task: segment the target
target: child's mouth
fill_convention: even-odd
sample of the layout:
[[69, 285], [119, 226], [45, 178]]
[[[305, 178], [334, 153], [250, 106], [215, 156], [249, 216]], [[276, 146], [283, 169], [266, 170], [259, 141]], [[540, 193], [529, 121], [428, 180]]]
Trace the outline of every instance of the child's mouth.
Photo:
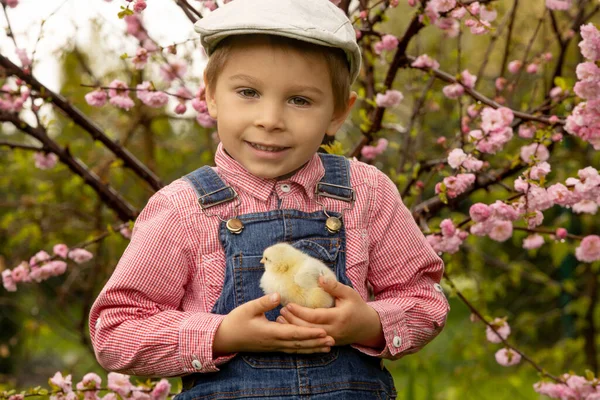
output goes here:
[[287, 147], [286, 147], [267, 146], [255, 143], [249, 142], [245, 142], [247, 143], [252, 147], [256, 149], [261, 151], [272, 152], [280, 152], [285, 150], [289, 148]]

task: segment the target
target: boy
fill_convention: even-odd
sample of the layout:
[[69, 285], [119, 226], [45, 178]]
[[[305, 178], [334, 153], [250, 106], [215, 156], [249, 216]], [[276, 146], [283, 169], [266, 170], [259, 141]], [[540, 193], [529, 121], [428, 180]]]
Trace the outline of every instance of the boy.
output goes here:
[[[316, 154], [325, 134], [333, 136], [342, 125], [357, 97], [349, 90], [360, 69], [360, 53], [351, 24], [344, 13], [327, 0], [234, 0], [208, 15], [196, 25], [210, 59], [205, 71], [206, 99], [210, 115], [216, 119], [221, 142], [215, 155], [216, 168], [202, 167], [155, 193], [137, 219], [130, 244], [90, 312], [90, 331], [97, 358], [104, 368], [138, 375], [183, 376], [184, 392], [177, 396], [180, 400], [271, 397], [281, 399], [309, 398], [326, 399], [396, 398], [393, 381], [380, 359], [396, 359], [419, 350], [442, 330], [449, 307], [439, 285], [444, 265], [426, 242], [389, 178], [372, 166], [333, 155]], [[264, 295], [258, 286], [264, 269], [260, 262], [264, 248], [283, 241], [325, 262], [334, 271], [339, 282], [318, 282], [337, 302], [331, 309], [310, 309], [291, 304], [281, 309], [278, 294]], [[367, 281], [374, 289], [375, 301], [368, 301]]]

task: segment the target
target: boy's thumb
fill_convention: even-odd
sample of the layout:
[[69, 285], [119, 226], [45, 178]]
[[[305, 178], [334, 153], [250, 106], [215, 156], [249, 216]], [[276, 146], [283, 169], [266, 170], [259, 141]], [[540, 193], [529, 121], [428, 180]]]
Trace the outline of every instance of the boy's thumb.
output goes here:
[[264, 296], [258, 299], [257, 303], [260, 308], [256, 311], [259, 313], [263, 313], [271, 310], [275, 308], [279, 305], [280, 301], [280, 297], [278, 293], [273, 293]]

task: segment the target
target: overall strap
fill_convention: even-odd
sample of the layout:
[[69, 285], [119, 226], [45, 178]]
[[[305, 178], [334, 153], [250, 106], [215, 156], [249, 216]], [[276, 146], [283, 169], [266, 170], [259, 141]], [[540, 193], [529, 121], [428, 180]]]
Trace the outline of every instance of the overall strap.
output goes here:
[[198, 201], [202, 210], [216, 205], [230, 201], [236, 198], [237, 194], [233, 188], [226, 185], [214, 170], [208, 166], [204, 166], [182, 177], [185, 180], [194, 188], [198, 196]]
[[355, 200], [355, 193], [351, 186], [350, 179], [350, 163], [346, 157], [338, 155], [319, 153], [325, 170], [325, 175], [317, 184], [315, 188], [315, 194], [351, 203]]

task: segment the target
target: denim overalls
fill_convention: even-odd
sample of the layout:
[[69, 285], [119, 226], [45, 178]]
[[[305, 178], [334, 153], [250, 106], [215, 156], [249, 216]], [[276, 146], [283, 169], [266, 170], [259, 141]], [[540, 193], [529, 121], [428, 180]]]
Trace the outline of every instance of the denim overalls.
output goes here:
[[[394, 399], [396, 395], [392, 378], [379, 359], [365, 355], [349, 346], [334, 346], [329, 353], [319, 353], [307, 355], [297, 355], [282, 353], [240, 353], [214, 373], [197, 373], [183, 377], [184, 391], [177, 396], [177, 400], [246, 398], [251, 399], [267, 397], [273, 399]], [[345, 272], [345, 234], [344, 227], [333, 233], [326, 229], [325, 223], [329, 215], [342, 218], [340, 214], [329, 211], [307, 213], [292, 209], [280, 209], [272, 211], [235, 216], [243, 223], [243, 230], [237, 234], [231, 232], [223, 219], [220, 225], [220, 239], [226, 254], [226, 269], [222, 292], [211, 312], [225, 315], [241, 304], [264, 295], [258, 284], [265, 269], [260, 262], [264, 249], [279, 242], [287, 242], [304, 252], [321, 260], [333, 270], [341, 283], [352, 286]], [[315, 198], [328, 197], [344, 202], [344, 207], [349, 207], [353, 201], [354, 192], [350, 186], [350, 168], [348, 160], [340, 156], [319, 153], [325, 169], [325, 176], [318, 184]], [[206, 214], [210, 215], [209, 207], [229, 201], [236, 201], [237, 195], [233, 188], [227, 186], [210, 167], [203, 167], [183, 177], [194, 187], [198, 195], [200, 204]], [[265, 314], [273, 322], [279, 314], [280, 307]]]

